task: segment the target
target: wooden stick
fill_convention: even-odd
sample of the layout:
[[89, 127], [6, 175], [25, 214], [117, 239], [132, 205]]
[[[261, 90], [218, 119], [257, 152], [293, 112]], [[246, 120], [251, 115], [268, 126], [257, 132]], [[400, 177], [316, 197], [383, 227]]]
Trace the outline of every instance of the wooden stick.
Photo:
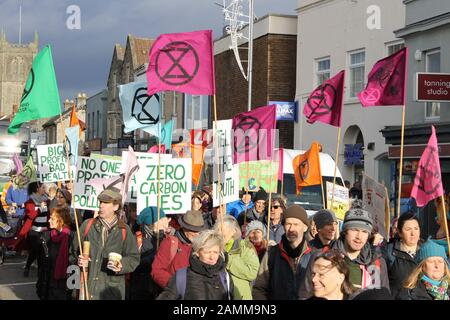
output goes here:
[[[157, 198], [157, 225], [156, 223], [157, 229], [156, 235], [157, 237], [157, 249], [159, 249], [160, 239], [159, 234], [160, 234], [159, 230], [160, 210], [160, 195], [161, 197], [160, 190], [160, 174], [161, 154], [161, 142], [159, 137], [158, 140], [158, 153], [157, 180], [157, 187], [158, 191]], [[159, 125], [158, 131], [159, 129], [159, 135], [161, 135], [161, 123], [159, 122], [158, 127]]]
[[401, 216], [400, 215], [401, 203], [401, 194], [402, 184], [403, 164], [403, 155], [404, 137], [405, 117], [405, 104], [403, 105], [402, 116], [401, 139], [400, 160], [399, 177], [398, 196], [397, 213], [397, 217]]
[[[73, 187], [73, 177], [71, 171], [70, 161], [69, 157], [69, 153], [66, 147], [65, 146], [66, 135], [65, 128], [62, 116], [62, 113], [60, 113], [60, 117], [61, 125], [64, 135], [63, 141], [63, 145], [66, 152], [66, 154], [68, 169], [69, 179]], [[78, 242], [80, 253], [83, 257], [83, 246], [82, 246], [80, 233], [78, 221], [77, 212], [75, 208], [73, 208], [74, 210], [74, 214], [76, 230]], [[87, 280], [86, 268], [84, 266], [82, 269], [84, 280], [84, 286], [85, 294], [84, 296], [86, 300], [89, 300], [89, 296]], [[71, 198], [72, 204], [74, 204], [74, 193], [72, 189], [72, 200]]]
[[[218, 144], [214, 146], [216, 151], [215, 152], [217, 167], [217, 189], [219, 196], [219, 215], [220, 215], [219, 219], [219, 223], [221, 227], [220, 229], [222, 230], [223, 223], [222, 208], [222, 204], [223, 200], [221, 187], [220, 174], [219, 166], [218, 143], [218, 138], [213, 140]], [[215, 93], [213, 97], [214, 121], [214, 134], [216, 137], [217, 133], [217, 113], [216, 100], [216, 96]]]
[[388, 243], [390, 235], [389, 233], [390, 231], [390, 209], [389, 196], [387, 188], [385, 187], [386, 200], [385, 201], [385, 221], [386, 227], [385, 225], [387, 238], [386, 240]]
[[445, 209], [445, 204], [444, 197], [445, 196], [441, 195], [441, 199], [443, 215], [444, 225], [446, 233], [446, 236], [448, 248], [448, 253], [450, 259], [450, 240], [448, 227], [447, 220], [447, 213]]
[[322, 196], [323, 204], [323, 208], [326, 209], [325, 195], [324, 192], [323, 181], [321, 181], [321, 186]]
[[338, 127], [337, 147], [336, 150], [336, 158], [334, 170], [333, 186], [332, 191], [331, 207], [330, 210], [334, 209], [333, 208], [334, 199], [334, 195], [336, 180], [336, 174], [339, 158], [340, 137], [341, 135], [341, 127]]
[[[246, 193], [248, 196], [248, 191], [249, 185], [248, 187], [249, 171], [249, 163], [247, 160], [246, 171], [247, 169], [246, 176], [246, 184], [245, 182], [246, 188]], [[245, 228], [246, 224], [247, 216], [248, 204], [246, 203], [244, 214], [244, 223], [243, 225]]]
[[[272, 158], [269, 164], [269, 170], [268, 168], [269, 174], [269, 192], [268, 211], [268, 217], [267, 236], [267, 240], [269, 243], [270, 239], [270, 234], [271, 210], [272, 192], [272, 179], [270, 179], [272, 171], [272, 163], [273, 161]], [[278, 180], [277, 181], [278, 183]]]

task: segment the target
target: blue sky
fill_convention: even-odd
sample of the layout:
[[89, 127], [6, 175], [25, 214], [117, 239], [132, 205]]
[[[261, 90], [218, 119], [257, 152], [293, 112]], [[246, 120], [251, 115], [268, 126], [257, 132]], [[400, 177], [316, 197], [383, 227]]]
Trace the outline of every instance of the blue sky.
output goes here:
[[[85, 92], [90, 96], [105, 88], [114, 45], [115, 43], [126, 44], [126, 38], [129, 33], [140, 37], [156, 38], [159, 34], [207, 29], [213, 29], [215, 39], [221, 35], [224, 22], [221, 8], [213, 3], [216, 2], [221, 4], [223, 0], [130, 0], [126, 1], [106, 0], [0, 0], [0, 25], [6, 32], [9, 41], [17, 44], [19, 31], [19, 4], [22, 3], [22, 42], [27, 43], [33, 41], [35, 29], [39, 32], [40, 47], [51, 43], [61, 98], [74, 98], [78, 92]], [[255, 14], [260, 17], [268, 13], [296, 14], [297, 0], [255, 0]], [[81, 30], [70, 30], [65, 26], [69, 15], [65, 11], [69, 5], [78, 5], [81, 10]]]

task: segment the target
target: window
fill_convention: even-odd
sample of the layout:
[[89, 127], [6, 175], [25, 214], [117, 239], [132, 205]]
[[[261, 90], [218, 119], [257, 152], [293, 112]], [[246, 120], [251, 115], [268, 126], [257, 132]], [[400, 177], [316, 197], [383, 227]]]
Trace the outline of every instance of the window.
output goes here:
[[387, 55], [389, 56], [395, 53], [404, 48], [404, 46], [405, 46], [403, 42], [399, 43], [397, 43], [389, 44], [387, 46]]
[[186, 95], [185, 118], [185, 129], [204, 129], [208, 128], [209, 108], [209, 101], [207, 96], [192, 96]]
[[88, 113], [87, 129], [87, 135], [88, 140], [91, 139], [91, 121], [90, 117], [91, 117], [90, 113]]
[[100, 111], [97, 111], [97, 121], [96, 126], [97, 128], [96, 133], [97, 131], [97, 136], [94, 137], [96, 138], [100, 137]]
[[331, 62], [329, 56], [328, 58], [320, 59], [321, 60], [316, 60], [316, 86], [318, 86], [322, 84], [322, 83], [330, 78], [330, 66]]
[[[426, 53], [426, 72], [440, 72], [440, 50], [434, 50]], [[425, 102], [425, 120], [436, 120], [440, 118], [440, 102]]]
[[92, 115], [92, 130], [93, 128], [92, 137], [94, 138], [96, 137], [95, 122], [95, 112], [93, 112]]
[[350, 88], [349, 97], [352, 98], [357, 96], [357, 93], [361, 92], [364, 88], [365, 66], [365, 51], [360, 51], [358, 52], [350, 53], [349, 56], [350, 81]]

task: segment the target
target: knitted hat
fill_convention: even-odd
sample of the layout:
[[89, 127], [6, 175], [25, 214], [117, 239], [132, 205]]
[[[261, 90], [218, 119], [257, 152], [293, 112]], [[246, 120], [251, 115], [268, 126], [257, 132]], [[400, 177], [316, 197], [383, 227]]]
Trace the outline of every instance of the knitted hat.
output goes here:
[[309, 223], [308, 216], [306, 211], [303, 207], [294, 204], [285, 210], [284, 215], [284, 219], [290, 218], [294, 218], [298, 219], [303, 222], [303, 223], [309, 227]]
[[72, 195], [67, 189], [63, 189], [61, 188], [56, 191], [59, 192], [63, 195], [63, 196], [69, 205], [71, 204], [72, 199]]
[[447, 258], [445, 248], [442, 246], [429, 239], [424, 243], [422, 245], [417, 253], [415, 258], [418, 263], [419, 263], [425, 260], [430, 257], [442, 257], [447, 262]]
[[254, 202], [261, 200], [262, 200], [266, 201], [267, 199], [267, 194], [265, 190], [261, 187], [259, 188], [261, 189], [257, 192], [256, 193], [254, 198]]
[[333, 223], [338, 221], [334, 213], [330, 210], [324, 209], [320, 209], [313, 217], [313, 219], [315, 223], [318, 230], [323, 228], [324, 226], [333, 224]]
[[[142, 210], [138, 217], [137, 218], [137, 224], [142, 225], [142, 224], [151, 225], [157, 222], [158, 218], [158, 216], [157, 207], [153, 206], [152, 207], [148, 207]], [[164, 218], [166, 216], [164, 211], [161, 207], [160, 212], [160, 218]]]
[[263, 238], [267, 237], [266, 236], [266, 231], [265, 227], [262, 222], [261, 222], [257, 220], [252, 220], [246, 227], [246, 237], [248, 237], [252, 230], [261, 230], [263, 234]]
[[353, 229], [353, 228], [365, 230], [371, 233], [373, 228], [373, 222], [368, 211], [360, 208], [353, 208], [346, 212], [343, 225], [343, 230]]

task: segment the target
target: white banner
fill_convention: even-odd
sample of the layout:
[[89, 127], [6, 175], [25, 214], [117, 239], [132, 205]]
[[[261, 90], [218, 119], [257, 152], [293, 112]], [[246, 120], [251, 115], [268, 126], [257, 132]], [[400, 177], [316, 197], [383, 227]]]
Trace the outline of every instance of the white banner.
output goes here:
[[[335, 184], [334, 191], [334, 197], [332, 200], [333, 188], [333, 183], [326, 181], [327, 204], [327, 208], [335, 213], [338, 220], [344, 221], [345, 213], [349, 210], [350, 206], [349, 194], [349, 190], [345, 187]], [[331, 209], [331, 203], [333, 199], [333, 206]]]
[[[161, 161], [159, 173], [160, 177], [159, 190], [160, 188], [160, 207], [164, 210], [166, 214], [183, 214], [191, 209], [192, 170], [192, 160], [189, 158], [185, 159], [165, 159]], [[151, 206], [157, 206], [158, 190], [158, 163], [154, 163], [153, 159], [149, 164], [148, 160], [138, 160], [140, 167], [137, 177], [137, 211], [138, 215], [144, 208]]]
[[89, 181], [94, 179], [107, 178], [120, 175], [121, 161], [102, 159], [94, 159], [86, 157], [79, 157], [77, 164], [77, 172], [74, 187], [74, 202], [73, 207], [77, 209], [93, 210], [95, 211], [99, 209], [99, 205], [95, 188], [90, 185]]
[[[44, 183], [63, 181], [67, 181], [70, 180], [67, 157], [64, 149], [63, 144], [54, 144], [50, 145], [38, 145], [37, 148], [38, 165], [37, 169], [40, 174], [40, 181]], [[76, 168], [75, 166], [71, 166], [71, 176], [74, 177]]]
[[[235, 201], [239, 199], [239, 165], [233, 165], [232, 142], [231, 140], [232, 136], [232, 119], [228, 120], [222, 120], [217, 122], [217, 135], [214, 131], [213, 147], [213, 151], [211, 155], [213, 162], [213, 207], [219, 206], [221, 200], [223, 204]], [[216, 146], [218, 149], [218, 156], [221, 193], [221, 198], [219, 194], [217, 164], [215, 150]]]
[[378, 227], [378, 232], [386, 239], [387, 239], [385, 223], [386, 211], [386, 191], [385, 186], [379, 183], [363, 173], [362, 187], [363, 207], [370, 213], [375, 225]]
[[[131, 203], [137, 203], [137, 177], [140, 173], [139, 169], [130, 179], [130, 183], [128, 189], [126, 202]], [[147, 164], [158, 164], [158, 154], [152, 153], [134, 152], [138, 161], [140, 167]], [[125, 172], [126, 168], [125, 167], [127, 162], [128, 156], [128, 151], [122, 151], [122, 163], [121, 172]], [[172, 154], [161, 154], [161, 161], [173, 158], [172, 157]], [[141, 160], [145, 160], [144, 162]]]

